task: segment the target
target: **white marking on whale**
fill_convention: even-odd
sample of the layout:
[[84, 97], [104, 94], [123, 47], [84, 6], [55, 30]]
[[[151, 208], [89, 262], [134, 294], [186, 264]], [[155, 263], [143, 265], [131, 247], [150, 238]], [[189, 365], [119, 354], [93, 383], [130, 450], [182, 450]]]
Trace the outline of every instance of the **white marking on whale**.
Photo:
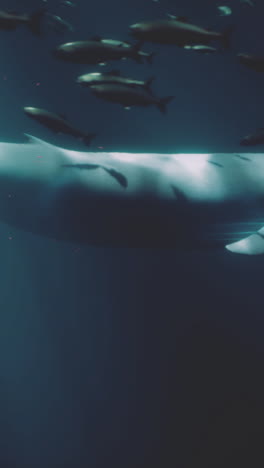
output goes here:
[[0, 143], [0, 221], [21, 229], [60, 240], [98, 245], [113, 246], [178, 248], [183, 249], [219, 247], [224, 244], [230, 251], [248, 254], [264, 254], [264, 166], [264, 155], [255, 153], [173, 154], [81, 152], [63, 149], [27, 134], [27, 143]]

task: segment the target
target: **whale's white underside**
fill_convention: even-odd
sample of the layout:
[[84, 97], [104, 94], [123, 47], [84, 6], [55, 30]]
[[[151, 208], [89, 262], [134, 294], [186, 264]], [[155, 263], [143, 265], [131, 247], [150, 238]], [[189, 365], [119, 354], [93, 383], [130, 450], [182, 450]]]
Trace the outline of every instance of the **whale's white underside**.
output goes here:
[[26, 143], [0, 143], [0, 220], [21, 229], [61, 240], [99, 245], [116, 246], [178, 248], [184, 249], [217, 247], [223, 245], [230, 251], [247, 254], [264, 254], [264, 154], [249, 153], [165, 154], [107, 152], [82, 152], [63, 149], [28, 135]]

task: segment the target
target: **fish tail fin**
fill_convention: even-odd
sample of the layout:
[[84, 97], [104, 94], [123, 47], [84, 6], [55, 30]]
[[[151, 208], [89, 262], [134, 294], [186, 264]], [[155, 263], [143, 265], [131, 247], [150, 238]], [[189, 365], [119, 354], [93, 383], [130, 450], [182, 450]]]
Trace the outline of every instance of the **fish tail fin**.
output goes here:
[[46, 8], [42, 8], [36, 11], [29, 17], [28, 26], [31, 32], [36, 35], [40, 35], [41, 34], [41, 30], [42, 22], [43, 18], [46, 13]]
[[154, 58], [157, 54], [156, 52], [152, 52], [146, 56], [146, 61], [150, 64], [152, 65], [153, 63], [153, 56]]
[[223, 32], [221, 38], [222, 45], [225, 50], [228, 49], [230, 49], [231, 43], [231, 36], [233, 32], [234, 28], [233, 26], [228, 26]]
[[145, 81], [144, 86], [143, 86], [146, 91], [150, 94], [153, 95], [153, 92], [151, 88], [152, 83], [155, 78], [153, 75], [152, 77], [151, 77], [147, 80]]
[[161, 113], [166, 114], [167, 110], [167, 104], [175, 98], [175, 96], [170, 96], [162, 98], [157, 102], [157, 106]]
[[90, 146], [92, 140], [96, 137], [96, 133], [89, 133], [85, 135], [82, 139], [82, 140], [86, 146]]

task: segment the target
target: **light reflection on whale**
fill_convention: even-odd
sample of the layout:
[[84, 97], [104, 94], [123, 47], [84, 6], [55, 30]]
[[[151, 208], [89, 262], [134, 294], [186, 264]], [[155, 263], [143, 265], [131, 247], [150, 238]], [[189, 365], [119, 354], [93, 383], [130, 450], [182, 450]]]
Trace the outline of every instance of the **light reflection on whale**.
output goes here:
[[103, 246], [178, 248], [182, 250], [224, 247], [233, 252], [249, 254], [264, 254], [264, 154], [250, 153], [166, 154], [106, 152], [82, 152], [63, 149], [28, 135], [25, 143], [0, 143], [0, 221], [27, 231], [59, 240]]

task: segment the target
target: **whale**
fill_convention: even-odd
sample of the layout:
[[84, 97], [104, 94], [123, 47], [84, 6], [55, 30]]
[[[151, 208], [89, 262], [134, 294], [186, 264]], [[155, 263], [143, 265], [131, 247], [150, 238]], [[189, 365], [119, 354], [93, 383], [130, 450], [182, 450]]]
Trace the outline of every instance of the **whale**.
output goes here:
[[258, 153], [134, 153], [130, 152], [74, 151], [57, 146], [25, 133], [25, 142], [0, 142], [0, 221], [10, 226], [38, 235], [55, 239], [59, 241], [110, 247], [179, 249], [189, 251], [197, 249], [215, 249], [224, 248], [233, 253], [256, 255], [264, 253], [264, 154]]

